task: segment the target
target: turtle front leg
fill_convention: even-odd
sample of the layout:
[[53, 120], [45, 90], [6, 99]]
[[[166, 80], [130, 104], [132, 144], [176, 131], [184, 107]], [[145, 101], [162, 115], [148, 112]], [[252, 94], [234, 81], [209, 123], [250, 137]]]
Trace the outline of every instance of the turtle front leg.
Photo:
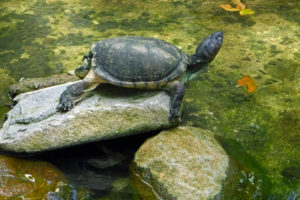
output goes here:
[[176, 123], [180, 122], [181, 113], [180, 112], [180, 108], [182, 103], [183, 97], [185, 93], [185, 87], [183, 83], [178, 81], [175, 81], [171, 86], [170, 90], [169, 91], [171, 95], [170, 115], [170, 120], [172, 124], [176, 124]]
[[75, 103], [81, 100], [81, 99], [84, 95], [83, 94], [88, 91], [91, 90], [95, 89], [100, 83], [105, 83], [105, 81], [101, 78], [95, 74], [94, 70], [90, 70], [89, 72], [84, 79], [73, 84], [67, 87], [67, 88], [61, 95], [59, 101], [60, 101], [58, 107], [57, 105], [57, 109], [63, 111], [61, 112], [66, 112], [70, 110], [74, 107]]
[[57, 110], [59, 110], [63, 112], [66, 112], [70, 110], [74, 107], [75, 103], [79, 101], [83, 95], [86, 89], [90, 87], [90, 83], [88, 81], [82, 80], [80, 81], [75, 83], [67, 87], [67, 88], [61, 95], [59, 101], [59, 105], [57, 106]]

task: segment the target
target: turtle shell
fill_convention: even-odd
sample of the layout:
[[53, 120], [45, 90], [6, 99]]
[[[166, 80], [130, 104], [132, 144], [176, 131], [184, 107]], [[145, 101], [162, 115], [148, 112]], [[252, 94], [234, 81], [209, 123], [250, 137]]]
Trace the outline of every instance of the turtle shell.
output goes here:
[[185, 72], [187, 67], [188, 57], [183, 51], [171, 44], [161, 40], [143, 37], [118, 37], [97, 42], [92, 45], [91, 50], [93, 54], [92, 62], [92, 66], [96, 74], [105, 80], [116, 85], [130, 85], [138, 83], [145, 83], [149, 82], [160, 83], [167, 82], [176, 78], [184, 72]]

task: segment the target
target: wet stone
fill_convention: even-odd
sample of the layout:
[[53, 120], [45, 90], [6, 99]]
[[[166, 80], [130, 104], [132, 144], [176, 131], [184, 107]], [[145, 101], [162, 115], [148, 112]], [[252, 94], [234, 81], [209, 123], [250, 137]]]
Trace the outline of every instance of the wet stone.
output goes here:
[[4, 156], [0, 156], [0, 199], [49, 199], [45, 197], [52, 196], [52, 199], [58, 199], [63, 196], [69, 199], [71, 194], [71, 188], [68, 184], [63, 174], [57, 169], [52, 165], [48, 163], [40, 161], [33, 161], [10, 157]]

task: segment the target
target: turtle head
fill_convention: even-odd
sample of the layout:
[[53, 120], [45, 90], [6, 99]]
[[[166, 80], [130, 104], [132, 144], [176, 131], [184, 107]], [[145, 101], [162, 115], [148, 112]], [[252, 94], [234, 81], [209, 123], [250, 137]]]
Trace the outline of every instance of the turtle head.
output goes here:
[[207, 67], [209, 63], [213, 60], [219, 51], [222, 45], [223, 41], [223, 33], [221, 32], [217, 32], [212, 34], [202, 41], [197, 48], [195, 54], [194, 54], [190, 56], [190, 60], [188, 68], [189, 73], [194, 74], [192, 73], [197, 73], [197, 75], [199, 71], [201, 71]]
[[84, 66], [80, 66], [76, 69], [75, 70], [75, 75], [81, 79], [82, 79], [88, 74], [89, 70], [90, 69], [85, 66], [87, 65], [82, 65]]
[[90, 51], [88, 54], [83, 56], [82, 61], [84, 61], [84, 65], [83, 66], [79, 66], [75, 71], [75, 75], [81, 79], [83, 79], [88, 73], [91, 67], [91, 62], [93, 55], [94, 54]]

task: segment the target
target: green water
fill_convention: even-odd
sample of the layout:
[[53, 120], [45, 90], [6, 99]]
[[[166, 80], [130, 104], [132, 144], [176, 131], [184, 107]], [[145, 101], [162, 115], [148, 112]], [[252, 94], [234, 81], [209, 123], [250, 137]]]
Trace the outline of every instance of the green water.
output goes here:
[[[256, 12], [252, 16], [241, 16], [234, 12], [226, 12], [217, 6], [221, 3], [232, 3], [228, 0], [211, 1], [207, 0], [159, 0], [153, 1], [123, 0], [34, 0], [30, 1], [16, 0], [0, 0], [0, 119], [8, 111], [9, 99], [7, 95], [9, 86], [21, 78], [42, 77], [65, 72], [78, 66], [83, 54], [87, 53], [92, 42], [110, 37], [126, 35], [135, 35], [153, 37], [168, 41], [191, 54], [202, 39], [215, 31], [223, 31], [224, 35], [223, 47], [208, 69], [187, 85], [183, 109], [183, 124], [209, 129], [220, 136], [220, 140], [236, 165], [238, 170], [230, 172], [234, 175], [227, 181], [223, 192], [225, 199], [297, 199], [294, 194], [300, 191], [300, 118], [300, 0], [294, 0], [245, 0], [241, 2]], [[248, 95], [246, 87], [237, 87], [237, 82], [245, 75], [249, 75], [259, 87], [255, 92]]]

